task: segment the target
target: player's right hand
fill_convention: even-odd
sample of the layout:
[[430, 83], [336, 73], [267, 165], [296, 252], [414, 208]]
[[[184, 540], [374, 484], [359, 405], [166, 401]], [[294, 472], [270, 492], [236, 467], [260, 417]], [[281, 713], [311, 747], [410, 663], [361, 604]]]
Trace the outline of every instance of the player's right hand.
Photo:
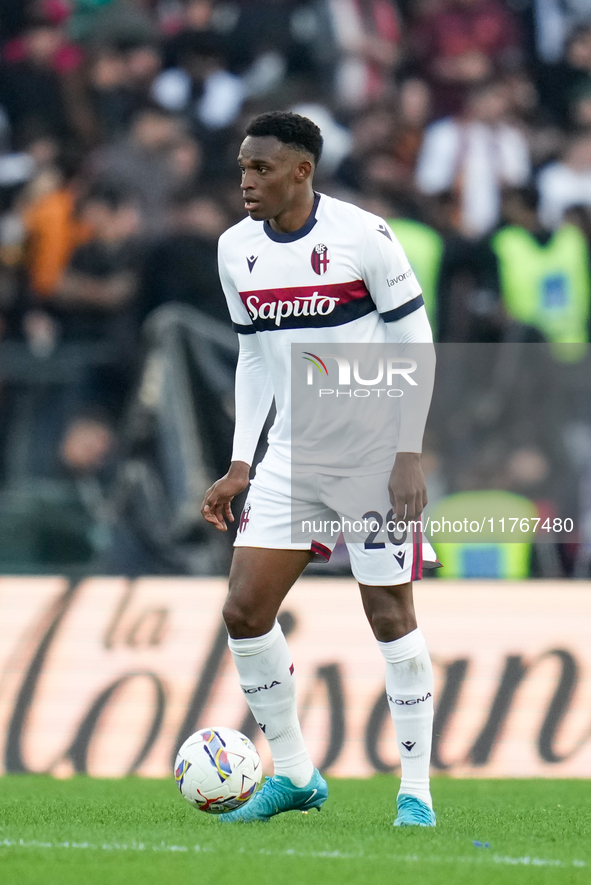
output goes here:
[[250, 480], [250, 467], [246, 462], [236, 461], [230, 465], [228, 473], [212, 485], [206, 492], [201, 508], [201, 512], [206, 521], [212, 524], [220, 531], [227, 531], [228, 527], [226, 521], [234, 522], [234, 517], [231, 510], [231, 502], [235, 496], [239, 494], [248, 487]]

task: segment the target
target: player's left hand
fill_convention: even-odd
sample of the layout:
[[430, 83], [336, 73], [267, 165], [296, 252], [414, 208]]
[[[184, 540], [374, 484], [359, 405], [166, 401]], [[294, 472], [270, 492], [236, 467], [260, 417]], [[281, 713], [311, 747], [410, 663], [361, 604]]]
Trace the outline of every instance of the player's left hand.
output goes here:
[[425, 478], [421, 463], [421, 455], [417, 453], [398, 452], [389, 480], [389, 491], [390, 499], [394, 512], [396, 521], [418, 520], [428, 502]]

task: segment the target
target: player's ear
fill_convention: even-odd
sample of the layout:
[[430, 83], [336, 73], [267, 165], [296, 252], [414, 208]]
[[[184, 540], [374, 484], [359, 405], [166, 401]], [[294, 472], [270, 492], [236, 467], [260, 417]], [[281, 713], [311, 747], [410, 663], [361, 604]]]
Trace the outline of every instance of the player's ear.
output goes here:
[[313, 166], [312, 162], [306, 159], [302, 159], [297, 165], [295, 170], [295, 174], [296, 180], [300, 182], [304, 182], [309, 179], [313, 172]]

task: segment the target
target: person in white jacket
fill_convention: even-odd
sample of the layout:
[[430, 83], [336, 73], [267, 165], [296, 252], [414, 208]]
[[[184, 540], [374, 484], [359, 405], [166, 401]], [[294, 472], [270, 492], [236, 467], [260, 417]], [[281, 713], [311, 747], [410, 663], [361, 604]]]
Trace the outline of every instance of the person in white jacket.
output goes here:
[[455, 192], [457, 203], [457, 227], [465, 235], [474, 239], [490, 232], [500, 219], [502, 189], [506, 186], [517, 187], [526, 184], [531, 173], [528, 145], [524, 134], [518, 127], [507, 120], [508, 100], [506, 85], [498, 80], [474, 89], [469, 98], [465, 111], [461, 116], [445, 118], [435, 122], [427, 128], [417, 162], [416, 181], [419, 190], [428, 195], [435, 195], [448, 191]]

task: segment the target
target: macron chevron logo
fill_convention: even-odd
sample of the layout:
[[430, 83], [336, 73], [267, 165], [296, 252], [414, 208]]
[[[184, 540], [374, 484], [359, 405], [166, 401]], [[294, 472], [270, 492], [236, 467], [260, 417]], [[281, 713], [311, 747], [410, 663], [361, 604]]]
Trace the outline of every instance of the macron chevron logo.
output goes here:
[[406, 741], [407, 742], [402, 742], [402, 746], [405, 747], [406, 750], [410, 752], [413, 748], [414, 747], [416, 742]]
[[392, 554], [397, 561], [401, 568], [404, 568], [405, 555], [405, 551], [401, 551], [397, 553]]
[[389, 239], [390, 240], [392, 239], [389, 230], [385, 224], [383, 223], [382, 223], [378, 226], [377, 231], [379, 232]]
[[249, 272], [252, 273], [253, 268], [255, 264], [258, 259], [258, 256], [251, 256], [246, 258], [249, 269]]

